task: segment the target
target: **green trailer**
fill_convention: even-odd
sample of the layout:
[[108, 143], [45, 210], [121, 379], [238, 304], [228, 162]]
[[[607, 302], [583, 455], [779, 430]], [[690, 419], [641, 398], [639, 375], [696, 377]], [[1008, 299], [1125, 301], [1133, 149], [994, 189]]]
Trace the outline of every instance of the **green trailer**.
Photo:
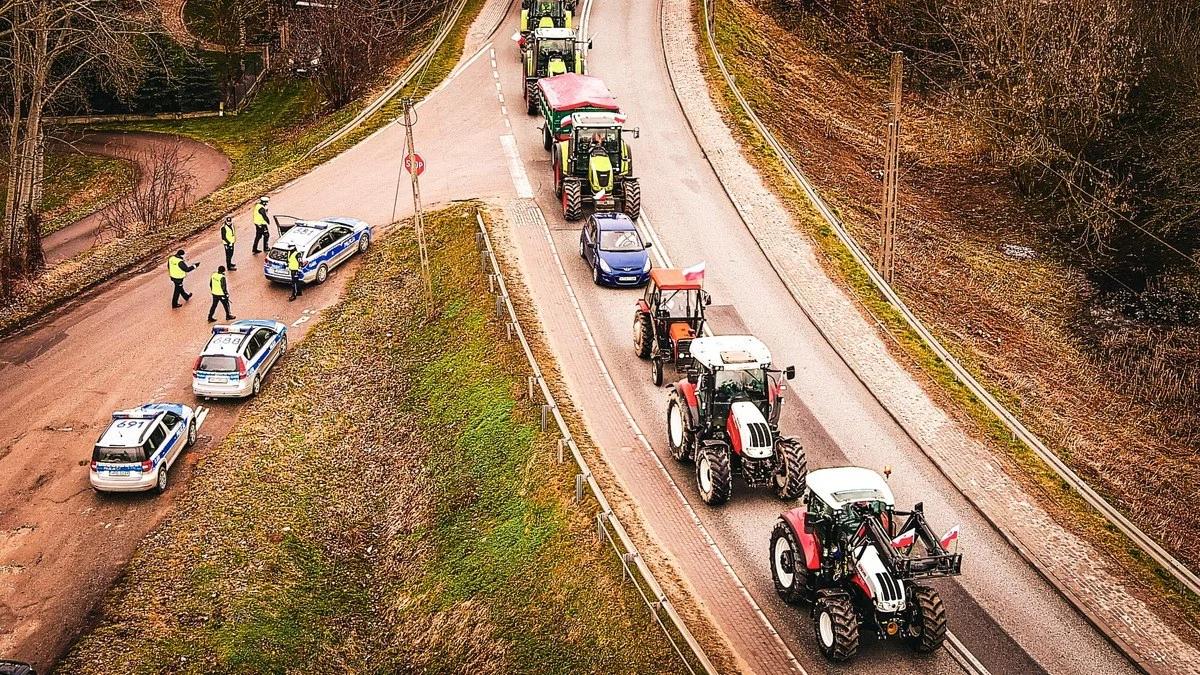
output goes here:
[[538, 80], [540, 107], [543, 119], [543, 144], [547, 151], [552, 151], [555, 141], [569, 140], [572, 114], [589, 112], [621, 114], [619, 106], [601, 79], [597, 77], [571, 73]]

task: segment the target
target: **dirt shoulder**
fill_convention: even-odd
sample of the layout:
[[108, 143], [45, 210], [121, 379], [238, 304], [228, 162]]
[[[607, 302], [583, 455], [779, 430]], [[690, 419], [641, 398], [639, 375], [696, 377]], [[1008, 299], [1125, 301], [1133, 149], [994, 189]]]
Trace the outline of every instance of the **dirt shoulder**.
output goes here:
[[597, 544], [588, 514], [572, 506], [572, 468], [555, 462], [555, 433], [540, 431], [534, 407], [520, 401], [527, 369], [517, 343], [507, 341], [477, 261], [473, 207], [468, 204], [427, 216], [436, 310], [432, 320], [422, 321], [423, 298], [413, 237], [391, 237], [370, 251], [345, 296], [288, 356], [224, 442], [201, 461], [174, 514], [145, 541], [105, 605], [101, 623], [59, 667], [59, 672], [276, 672], [304, 663], [307, 669], [352, 672], [448, 671], [535, 672], [552, 663], [561, 672], [674, 672], [676, 662], [610, 552]]

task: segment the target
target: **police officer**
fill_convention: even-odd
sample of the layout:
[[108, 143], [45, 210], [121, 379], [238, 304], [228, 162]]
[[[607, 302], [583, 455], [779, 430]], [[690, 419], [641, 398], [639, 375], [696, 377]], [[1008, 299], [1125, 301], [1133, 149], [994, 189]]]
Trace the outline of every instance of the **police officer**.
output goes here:
[[226, 265], [230, 271], [236, 271], [237, 267], [233, 262], [234, 251], [236, 236], [233, 220], [231, 216], [227, 216], [224, 223], [221, 228], [221, 239], [224, 246], [226, 261]]
[[223, 306], [226, 316], [226, 320], [232, 320], [237, 318], [230, 311], [229, 293], [225, 274], [226, 270], [226, 266], [219, 266], [216, 272], [212, 274], [210, 281], [210, 286], [212, 297], [212, 303], [208, 315], [208, 322], [215, 322], [214, 314], [218, 304]]
[[294, 301], [298, 296], [302, 296], [301, 284], [302, 270], [299, 253], [294, 244], [288, 247], [288, 267], [291, 279], [292, 290], [292, 294], [288, 301]]
[[180, 249], [173, 255], [168, 258], [168, 267], [169, 275], [174, 285], [174, 291], [172, 299], [172, 307], [176, 308], [180, 307], [179, 302], [181, 298], [185, 301], [190, 300], [192, 294], [188, 293], [184, 290], [183, 283], [187, 273], [196, 269], [195, 266], [188, 265], [184, 259], [184, 250]]
[[255, 236], [252, 253], [256, 254], [260, 252], [259, 247], [259, 241], [262, 240], [262, 251], [265, 252], [269, 250], [269, 236], [267, 206], [270, 199], [266, 196], [262, 196], [259, 201], [253, 208], [253, 222], [255, 229]]

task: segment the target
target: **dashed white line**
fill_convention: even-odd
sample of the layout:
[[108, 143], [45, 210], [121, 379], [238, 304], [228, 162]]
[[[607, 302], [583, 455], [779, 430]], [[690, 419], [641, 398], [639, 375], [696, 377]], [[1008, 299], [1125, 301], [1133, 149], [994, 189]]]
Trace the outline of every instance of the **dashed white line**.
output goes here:
[[[515, 139], [511, 133], [499, 137], [507, 157], [509, 170], [518, 197], [525, 199], [532, 199], [534, 194], [522, 163]], [[505, 118], [506, 127], [509, 119]]]

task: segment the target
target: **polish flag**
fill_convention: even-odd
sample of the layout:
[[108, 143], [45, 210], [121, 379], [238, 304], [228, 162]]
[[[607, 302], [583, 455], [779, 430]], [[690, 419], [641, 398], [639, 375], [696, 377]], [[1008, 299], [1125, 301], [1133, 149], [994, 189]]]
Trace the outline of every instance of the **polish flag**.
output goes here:
[[897, 549], [910, 547], [914, 544], [916, 537], [915, 529], [910, 529], [893, 539], [891, 542], [892, 547]]
[[614, 121], [619, 124], [624, 124], [627, 120], [627, 116], [620, 114], [615, 114], [614, 117]]
[[956, 525], [945, 533], [940, 539], [941, 548], [947, 548], [951, 542], [956, 541], [960, 532], [960, 525]]
[[573, 117], [567, 116], [561, 121], [560, 126], [563, 128], [570, 127], [573, 123]]
[[703, 261], [696, 265], [683, 269], [683, 275], [686, 281], [692, 281], [703, 282], [705, 274], [705, 262]]

